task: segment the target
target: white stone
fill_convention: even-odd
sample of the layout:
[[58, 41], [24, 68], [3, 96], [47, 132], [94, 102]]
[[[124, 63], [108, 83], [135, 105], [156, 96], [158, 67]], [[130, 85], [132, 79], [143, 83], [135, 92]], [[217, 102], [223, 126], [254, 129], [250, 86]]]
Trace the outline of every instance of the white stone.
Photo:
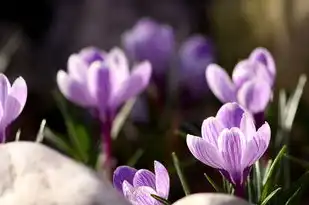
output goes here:
[[236, 197], [231, 195], [215, 193], [199, 193], [197, 194], [193, 194], [185, 197], [172, 204], [175, 205], [250, 205], [250, 204], [242, 199]]
[[100, 179], [93, 171], [81, 164], [76, 162], [65, 156], [41, 144], [29, 142], [13, 142], [0, 145], [0, 177], [0, 204], [3, 205], [129, 205], [129, 203], [115, 190], [107, 179]]

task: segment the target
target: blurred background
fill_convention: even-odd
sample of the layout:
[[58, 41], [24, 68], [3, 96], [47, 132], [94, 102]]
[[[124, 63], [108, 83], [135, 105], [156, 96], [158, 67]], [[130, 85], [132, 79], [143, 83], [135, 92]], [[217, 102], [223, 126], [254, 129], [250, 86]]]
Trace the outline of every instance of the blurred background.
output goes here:
[[[189, 36], [199, 34], [210, 40], [212, 61], [219, 64], [230, 72], [238, 61], [247, 57], [254, 48], [260, 46], [266, 47], [273, 54], [277, 67], [277, 75], [274, 100], [270, 106], [267, 119], [275, 130], [278, 119], [278, 89], [285, 89], [288, 93], [295, 89], [300, 73], [309, 74], [309, 0], [158, 0], [154, 1], [146, 0], [32, 0], [26, 1], [12, 0], [0, 2], [0, 71], [6, 73], [11, 80], [23, 75], [29, 87], [29, 96], [26, 107], [21, 116], [11, 127], [9, 131], [12, 140], [17, 130], [21, 127], [21, 140], [34, 140], [42, 118], [47, 120], [48, 127], [60, 133], [66, 133], [64, 122], [51, 91], [57, 90], [56, 74], [59, 69], [65, 69], [68, 56], [87, 46], [95, 46], [104, 50], [109, 50], [115, 46], [123, 47], [121, 40], [122, 34], [133, 27], [140, 18], [147, 17], [161, 24], [169, 25], [174, 29], [176, 51]], [[159, 160], [166, 164], [171, 162], [171, 152], [175, 151], [184, 163], [184, 172], [189, 180], [192, 191], [213, 191], [207, 181], [200, 183], [205, 171], [216, 178], [221, 176], [192, 159], [187, 150], [184, 138], [177, 130], [184, 133], [199, 134], [202, 120], [216, 113], [221, 104], [212, 94], [205, 85], [203, 91], [191, 96], [192, 90], [184, 87], [179, 72], [170, 72], [168, 80], [157, 84], [156, 90], [151, 86], [137, 101], [129, 118], [124, 125], [119, 136], [113, 145], [113, 151], [117, 165], [126, 164], [129, 156], [134, 155], [136, 149], [141, 147], [145, 149], [134, 166], [152, 168], [154, 160]], [[309, 90], [305, 87], [290, 138], [291, 151], [292, 155], [309, 161]], [[173, 181], [171, 194], [173, 199], [184, 196], [177, 176], [172, 174]], [[305, 168], [295, 163], [290, 177], [298, 178]], [[77, 108], [74, 113], [83, 113], [83, 109]], [[82, 114], [77, 114], [81, 118], [90, 118]], [[178, 68], [177, 64], [173, 64], [174, 71]], [[166, 96], [174, 96], [173, 100]], [[171, 173], [175, 172], [171, 166]]]

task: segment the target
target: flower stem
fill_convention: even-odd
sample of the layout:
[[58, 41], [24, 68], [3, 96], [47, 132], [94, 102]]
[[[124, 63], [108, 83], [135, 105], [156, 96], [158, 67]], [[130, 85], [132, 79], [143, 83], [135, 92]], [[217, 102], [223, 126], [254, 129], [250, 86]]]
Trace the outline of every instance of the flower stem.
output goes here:
[[112, 122], [112, 118], [111, 114], [107, 112], [105, 121], [102, 124], [102, 128], [101, 126], [102, 132], [101, 131], [102, 137], [102, 145], [104, 157], [104, 162], [103, 166], [107, 173], [110, 173], [112, 167], [111, 166], [111, 161], [112, 155], [111, 157], [112, 147], [112, 140], [111, 136]]
[[0, 143], [5, 143], [6, 141], [6, 129], [2, 130], [4, 131], [0, 131]]
[[245, 197], [244, 186], [240, 184], [239, 184], [235, 186], [235, 190], [234, 195], [238, 197], [243, 198]]

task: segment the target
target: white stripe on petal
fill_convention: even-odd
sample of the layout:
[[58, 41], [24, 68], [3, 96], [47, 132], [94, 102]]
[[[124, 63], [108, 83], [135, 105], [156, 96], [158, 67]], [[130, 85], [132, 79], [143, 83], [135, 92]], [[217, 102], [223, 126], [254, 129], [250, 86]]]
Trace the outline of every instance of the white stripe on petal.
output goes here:
[[217, 147], [218, 138], [221, 132], [224, 128], [220, 121], [219, 121], [214, 117], [210, 117], [203, 121], [203, 122], [201, 130], [202, 134], [202, 138], [204, 139], [209, 143], [216, 147]]
[[170, 180], [168, 172], [166, 169], [160, 162], [156, 161], [154, 163], [155, 176], [156, 180], [156, 191], [159, 195], [161, 197], [167, 199], [167, 198], [169, 194], [170, 184]]
[[187, 145], [193, 156], [205, 164], [214, 168], [221, 169], [222, 169], [222, 159], [218, 152], [218, 149], [214, 146], [202, 138], [191, 135], [187, 135], [187, 140], [186, 138]]
[[233, 182], [236, 183], [241, 181], [244, 168], [241, 163], [242, 157], [246, 144], [245, 137], [239, 128], [233, 128], [229, 130], [227, 129], [226, 129], [222, 131], [220, 137], [219, 135], [218, 145], [224, 161], [224, 165], [225, 165], [224, 169], [229, 172], [230, 175]]

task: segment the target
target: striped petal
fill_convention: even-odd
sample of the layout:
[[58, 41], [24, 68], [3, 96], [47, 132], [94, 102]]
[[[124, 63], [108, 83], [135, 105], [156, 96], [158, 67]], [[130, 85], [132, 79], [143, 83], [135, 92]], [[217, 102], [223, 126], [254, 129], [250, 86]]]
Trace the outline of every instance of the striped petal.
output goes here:
[[215, 96], [222, 102], [224, 103], [229, 102], [235, 102], [236, 100], [236, 89], [233, 83], [228, 75], [225, 70], [219, 66], [215, 64], [211, 64], [207, 67], [206, 72], [206, 79], [209, 87], [212, 91]]
[[202, 138], [215, 147], [217, 147], [217, 144], [218, 138], [221, 132], [224, 128], [220, 121], [219, 121], [214, 117], [210, 117], [203, 121], [202, 128]]
[[242, 160], [242, 156], [244, 151], [246, 142], [243, 134], [239, 128], [233, 128], [229, 130], [225, 129], [220, 135], [218, 141], [218, 146], [221, 154], [224, 161], [224, 170], [226, 170], [230, 175], [231, 179], [234, 184], [241, 184], [243, 177], [243, 173], [244, 169], [241, 164]]
[[186, 138], [187, 145], [190, 151], [196, 159], [197, 159], [205, 164], [214, 168], [221, 169], [222, 167], [222, 159], [218, 152], [217, 148], [202, 138], [191, 135], [187, 135], [187, 140]]
[[133, 184], [133, 180], [134, 176], [137, 171], [137, 170], [131, 167], [127, 166], [120, 166], [114, 171], [113, 178], [113, 183], [114, 187], [122, 193], [123, 189], [122, 190], [123, 184], [123, 182], [126, 181], [131, 184]]
[[150, 172], [151, 171], [144, 169], [140, 169], [142, 170], [138, 170], [135, 175], [133, 181], [133, 186], [135, 187], [144, 186], [148, 186], [154, 189], [156, 189], [156, 178], [154, 173]]
[[266, 108], [272, 96], [272, 91], [270, 86], [268, 83], [261, 80], [253, 80], [245, 83], [239, 90], [237, 95], [238, 99], [238, 101], [241, 105], [245, 107], [251, 112], [255, 114], [256, 113], [263, 112]]
[[155, 161], [154, 164], [155, 175], [156, 185], [156, 191], [160, 197], [167, 199], [167, 198], [169, 194], [170, 184], [170, 180], [168, 172], [164, 166], [161, 163], [157, 161]]

